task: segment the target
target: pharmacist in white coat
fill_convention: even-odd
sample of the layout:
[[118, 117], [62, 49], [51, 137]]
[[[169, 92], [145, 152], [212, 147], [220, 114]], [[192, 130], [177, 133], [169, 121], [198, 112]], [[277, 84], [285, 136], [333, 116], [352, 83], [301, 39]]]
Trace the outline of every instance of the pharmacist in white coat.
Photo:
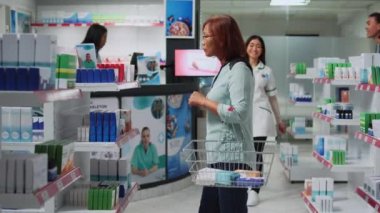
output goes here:
[[[255, 149], [258, 152], [256, 161], [257, 163], [257, 170], [261, 172], [263, 168], [262, 164], [263, 160], [261, 153], [264, 148], [265, 142], [268, 136], [276, 137], [276, 122], [280, 133], [285, 133], [286, 126], [281, 119], [277, 98], [276, 96], [277, 92], [274, 75], [273, 74], [271, 68], [266, 65], [265, 56], [265, 44], [261, 36], [253, 35], [246, 40], [246, 49], [249, 61], [252, 68], [255, 80], [255, 84], [253, 102], [253, 133], [255, 144], [254, 143]], [[247, 206], [254, 206], [258, 204], [259, 200], [258, 194], [260, 189], [250, 189], [248, 192]]]

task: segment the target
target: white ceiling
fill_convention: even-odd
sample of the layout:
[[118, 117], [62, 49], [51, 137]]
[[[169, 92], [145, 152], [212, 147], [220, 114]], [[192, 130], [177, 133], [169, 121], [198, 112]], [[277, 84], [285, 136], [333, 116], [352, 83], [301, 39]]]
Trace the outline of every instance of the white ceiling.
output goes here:
[[307, 19], [330, 20], [335, 20], [338, 24], [343, 23], [348, 20], [357, 13], [363, 12], [367, 12], [370, 7], [375, 4], [380, 2], [380, 0], [311, 0], [310, 4], [306, 6], [293, 6], [289, 7], [283, 6], [270, 6], [270, 0], [201, 0], [201, 13], [206, 15], [213, 14], [222, 13], [234, 15], [248, 15], [251, 17], [258, 18], [263, 20], [268, 19]]

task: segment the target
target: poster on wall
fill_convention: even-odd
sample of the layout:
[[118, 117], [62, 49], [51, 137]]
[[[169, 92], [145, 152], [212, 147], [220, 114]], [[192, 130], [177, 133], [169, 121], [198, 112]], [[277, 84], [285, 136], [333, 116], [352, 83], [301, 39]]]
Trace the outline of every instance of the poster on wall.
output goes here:
[[137, 96], [133, 97], [122, 97], [122, 109], [131, 109], [131, 120], [132, 128], [136, 128], [139, 129], [140, 134], [132, 139], [122, 147], [122, 157], [125, 157], [131, 161], [132, 181], [141, 185], [142, 184], [152, 183], [166, 180], [166, 161], [167, 157], [166, 152], [166, 139], [165, 135], [166, 131], [165, 121], [166, 117], [166, 96]]
[[167, 38], [194, 38], [194, 34], [195, 26], [194, 28], [195, 4], [195, 0], [166, 0], [166, 30], [165, 30]]
[[31, 13], [23, 11], [20, 11], [12, 9], [10, 12], [10, 32], [13, 33], [30, 33], [31, 31]]
[[171, 179], [182, 176], [188, 173], [189, 167], [187, 163], [185, 162], [186, 156], [182, 154], [182, 151], [185, 146], [191, 142], [192, 124], [192, 120], [191, 107], [187, 104], [190, 94], [178, 94], [167, 96], [167, 109], [166, 122], [167, 139], [168, 171], [168, 179]]

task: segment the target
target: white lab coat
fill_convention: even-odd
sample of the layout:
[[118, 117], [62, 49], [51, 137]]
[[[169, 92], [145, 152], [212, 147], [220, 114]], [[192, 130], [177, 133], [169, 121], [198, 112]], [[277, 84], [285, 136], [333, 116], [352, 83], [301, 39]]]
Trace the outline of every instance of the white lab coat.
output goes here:
[[253, 137], [264, 136], [276, 136], [276, 126], [272, 108], [271, 107], [269, 101], [269, 96], [273, 96], [277, 94], [277, 91], [275, 83], [275, 79], [272, 72], [271, 68], [265, 65], [260, 61], [258, 65], [252, 68], [254, 73], [255, 81], [255, 85], [253, 103]]

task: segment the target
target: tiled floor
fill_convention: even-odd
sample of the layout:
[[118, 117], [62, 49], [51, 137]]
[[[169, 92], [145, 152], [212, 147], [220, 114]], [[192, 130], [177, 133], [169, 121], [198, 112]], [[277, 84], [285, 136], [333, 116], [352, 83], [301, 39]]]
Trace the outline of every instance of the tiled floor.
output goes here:
[[[300, 213], [308, 212], [307, 211], [304, 204], [300, 196], [300, 193], [303, 188], [303, 183], [292, 184], [286, 179], [277, 156], [275, 156], [272, 171], [268, 184], [260, 193], [261, 202], [258, 206], [249, 208], [249, 213], [281, 213], [285, 212]], [[193, 185], [180, 191], [163, 196], [144, 200], [137, 201], [130, 203], [125, 212], [129, 213], [194, 213], [198, 211], [200, 197], [201, 195], [201, 187]]]

